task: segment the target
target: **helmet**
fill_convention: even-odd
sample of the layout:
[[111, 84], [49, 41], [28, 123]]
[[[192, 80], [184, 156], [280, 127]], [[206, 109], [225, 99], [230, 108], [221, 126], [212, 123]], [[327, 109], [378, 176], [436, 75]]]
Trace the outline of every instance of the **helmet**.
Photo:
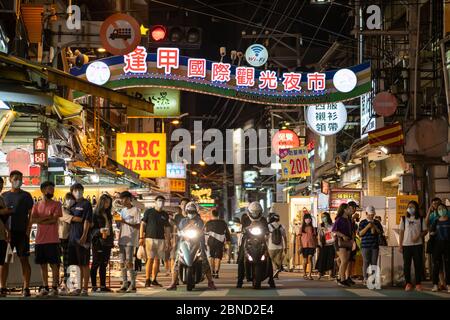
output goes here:
[[250, 203], [247, 209], [249, 218], [253, 221], [261, 218], [263, 210], [259, 202], [255, 201], [255, 202]]
[[189, 218], [191, 218], [195, 217], [198, 213], [199, 210], [198, 207], [197, 203], [196, 203], [192, 201], [186, 204], [185, 211]]

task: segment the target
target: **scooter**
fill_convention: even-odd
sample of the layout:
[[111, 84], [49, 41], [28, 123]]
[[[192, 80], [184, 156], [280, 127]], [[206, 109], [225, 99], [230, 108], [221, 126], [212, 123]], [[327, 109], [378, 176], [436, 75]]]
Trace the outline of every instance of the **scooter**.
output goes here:
[[253, 289], [260, 289], [263, 281], [268, 278], [269, 274], [268, 269], [268, 253], [265, 236], [263, 232], [261, 227], [256, 224], [252, 223], [247, 229], [247, 238], [244, 247], [246, 274], [247, 280], [252, 281]]
[[182, 283], [187, 285], [187, 291], [192, 291], [195, 287], [195, 285], [203, 281], [205, 277], [202, 268], [202, 258], [201, 237], [203, 237], [203, 231], [196, 227], [188, 227], [180, 233], [181, 238], [179, 246], [179, 278]]

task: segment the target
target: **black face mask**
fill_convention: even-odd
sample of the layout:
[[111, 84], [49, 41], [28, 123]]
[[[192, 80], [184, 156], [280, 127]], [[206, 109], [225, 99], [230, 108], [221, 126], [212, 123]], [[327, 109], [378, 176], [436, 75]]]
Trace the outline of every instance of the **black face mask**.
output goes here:
[[54, 194], [52, 193], [48, 193], [44, 195], [46, 196], [45, 197], [49, 200], [53, 198]]

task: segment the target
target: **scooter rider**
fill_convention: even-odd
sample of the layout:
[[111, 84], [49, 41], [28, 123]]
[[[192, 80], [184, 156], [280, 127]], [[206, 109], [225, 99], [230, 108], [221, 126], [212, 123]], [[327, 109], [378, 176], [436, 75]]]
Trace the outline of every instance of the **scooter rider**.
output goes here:
[[[198, 213], [198, 205], [194, 202], [190, 202], [186, 204], [185, 211], [187, 213], [186, 217], [181, 220], [179, 224], [178, 228], [180, 232], [186, 227], [194, 225], [202, 231], [205, 224]], [[206, 252], [206, 248], [204, 235], [202, 235], [200, 239], [202, 251], [202, 267], [205, 274], [208, 280], [208, 288], [213, 290], [217, 289], [215, 285], [213, 280], [210, 266], [207, 257]], [[177, 290], [177, 283], [179, 267], [179, 254], [177, 249], [174, 270], [172, 278], [172, 284], [166, 290]]]
[[[253, 226], [258, 225], [263, 231], [267, 238], [269, 234], [268, 224], [266, 219], [262, 217], [263, 210], [259, 202], [255, 201], [255, 202], [250, 203], [247, 209], [247, 215], [251, 222]], [[243, 223], [243, 231], [242, 229], [243, 236], [240, 244], [238, 256], [238, 275], [237, 288], [242, 288], [245, 275], [245, 256], [244, 251], [246, 239], [248, 238], [248, 234], [249, 223]], [[273, 267], [270, 258], [268, 258], [268, 268], [269, 278], [268, 283], [271, 288], [276, 288], [275, 283], [273, 277]]]

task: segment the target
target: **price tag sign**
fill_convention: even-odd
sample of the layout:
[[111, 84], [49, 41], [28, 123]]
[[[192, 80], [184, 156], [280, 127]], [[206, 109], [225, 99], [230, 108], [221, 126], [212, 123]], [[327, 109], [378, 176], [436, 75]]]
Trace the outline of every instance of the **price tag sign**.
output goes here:
[[306, 147], [297, 147], [299, 148], [284, 149], [280, 149], [280, 160], [282, 168], [282, 179], [299, 178], [304, 178], [311, 175], [310, 170], [310, 165], [308, 157], [308, 151]]

